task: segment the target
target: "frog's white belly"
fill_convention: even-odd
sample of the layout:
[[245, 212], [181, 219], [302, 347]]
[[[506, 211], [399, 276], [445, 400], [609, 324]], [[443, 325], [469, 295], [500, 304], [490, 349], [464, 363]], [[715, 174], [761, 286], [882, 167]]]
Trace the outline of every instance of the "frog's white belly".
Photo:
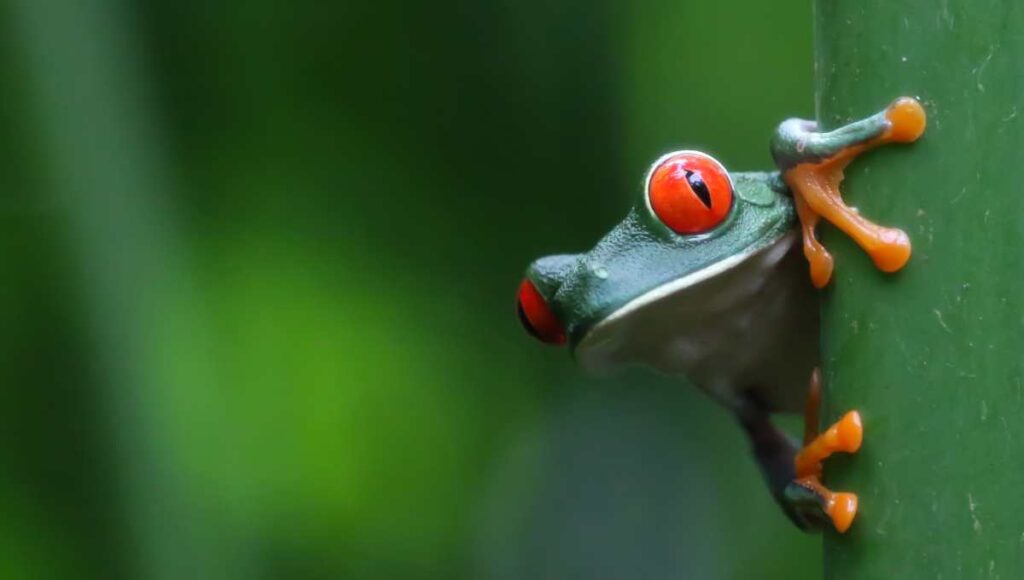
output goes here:
[[773, 411], [800, 411], [807, 391], [811, 370], [818, 364], [819, 319], [817, 298], [806, 274], [806, 263], [802, 258], [796, 232], [791, 232], [770, 246], [709, 267], [666, 284], [631, 301], [592, 328], [576, 348], [576, 358], [588, 371], [605, 372], [626, 364], [641, 364], [671, 375], [682, 375], [725, 405], [733, 408], [741, 391], [752, 391]]

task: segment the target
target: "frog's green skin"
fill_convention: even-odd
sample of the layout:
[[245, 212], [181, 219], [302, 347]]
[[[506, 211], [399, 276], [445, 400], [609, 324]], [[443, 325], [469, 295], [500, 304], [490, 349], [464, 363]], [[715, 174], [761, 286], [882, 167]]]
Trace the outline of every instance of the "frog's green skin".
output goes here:
[[817, 361], [817, 309], [807, 305], [817, 298], [807, 278], [796, 230], [796, 219], [791, 197], [776, 173], [733, 173], [734, 205], [725, 221], [707, 234], [680, 236], [661, 223], [648, 205], [646, 195], [640, 196], [625, 219], [587, 253], [541, 258], [530, 267], [526, 276], [535, 284], [564, 326], [575, 358], [588, 370], [601, 372], [626, 364], [642, 364], [668, 374], [683, 375], [731, 409], [739, 406], [742, 393], [754, 390], [763, 404], [773, 411], [799, 411], [806, 392], [807, 378]]
[[[822, 498], [793, 483], [795, 447], [771, 422], [769, 412], [802, 410], [809, 378], [818, 361], [818, 308], [801, 249], [792, 197], [778, 173], [731, 173], [735, 201], [727, 218], [713, 230], [699, 235], [679, 235], [664, 225], [650, 208], [646, 185], [626, 217], [590, 250], [580, 254], [548, 256], [533, 262], [526, 274], [563, 327], [574, 356], [584, 367], [598, 372], [638, 363], [668, 374], [683, 376], [734, 412], [750, 438], [757, 458], [774, 496], [797, 524], [807, 529], [827, 525]], [[818, 132], [815, 122], [791, 118], [780, 125], [772, 141], [772, 155], [781, 170], [832, 157], [845, 149], [877, 138], [890, 126], [884, 112], [830, 132]]]
[[[778, 172], [764, 173], [731, 173], [735, 202], [727, 218], [712, 231], [697, 235], [678, 235], [660, 221], [649, 205], [646, 184], [626, 218], [587, 253], [545, 257], [532, 263], [525, 276], [535, 285], [564, 328], [571, 349], [582, 366], [599, 371], [634, 362], [671, 374], [682, 374], [732, 410], [746, 405], [752, 394], [767, 411], [800, 411], [807, 379], [818, 358], [817, 308], [800, 250], [792, 198]], [[772, 156], [780, 170], [829, 158], [847, 148], [874, 140], [891, 126], [885, 110], [830, 132], [819, 132], [816, 122], [792, 118], [780, 124], [771, 141]], [[652, 171], [672, 153], [652, 164]]]
[[789, 517], [804, 529], [821, 525], [819, 502], [793, 485], [795, 447], [766, 417], [770, 411], [800, 411], [807, 390], [807, 381], [818, 360], [818, 310], [800, 250], [793, 201], [776, 173], [731, 173], [735, 197], [729, 216], [711, 232], [690, 236], [678, 235], [660, 222], [643, 195], [624, 219], [588, 253], [551, 256], [534, 261], [526, 273], [563, 325], [574, 357], [593, 373], [607, 371], [623, 365], [641, 364], [667, 374], [683, 376], [734, 412], [752, 440], [755, 454], [773, 494]]

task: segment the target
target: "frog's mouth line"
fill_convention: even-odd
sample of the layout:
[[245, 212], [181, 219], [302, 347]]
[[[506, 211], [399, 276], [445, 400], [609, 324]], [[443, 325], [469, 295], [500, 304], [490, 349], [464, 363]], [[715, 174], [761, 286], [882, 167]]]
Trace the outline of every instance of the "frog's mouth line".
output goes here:
[[717, 276], [742, 264], [757, 254], [766, 253], [765, 260], [767, 264], [774, 264], [781, 260], [790, 250], [797, 237], [797, 231], [791, 230], [773, 242], [754, 246], [746, 251], [661, 285], [629, 301], [590, 327], [577, 343], [574, 350], [581, 351], [595, 345], [591, 339], [607, 327], [639, 310]]

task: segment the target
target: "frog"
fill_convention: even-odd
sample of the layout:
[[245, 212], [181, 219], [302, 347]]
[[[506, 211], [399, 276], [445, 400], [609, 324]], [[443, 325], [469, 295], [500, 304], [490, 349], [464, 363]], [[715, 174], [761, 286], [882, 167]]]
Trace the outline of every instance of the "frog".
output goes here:
[[[832, 130], [822, 130], [815, 121], [795, 118], [780, 123], [769, 143], [775, 170], [731, 173], [714, 156], [695, 150], [674, 151], [652, 163], [638, 197], [624, 218], [586, 253], [546, 255], [530, 264], [516, 294], [516, 313], [527, 332], [544, 343], [567, 346], [576, 362], [587, 371], [603, 375], [626, 366], [640, 366], [690, 382], [730, 412], [744, 432], [769, 491], [785, 513], [801, 530], [847, 532], [856, 517], [859, 499], [855, 492], [830, 490], [823, 482], [825, 459], [836, 453], [856, 453], [863, 443], [864, 425], [858, 410], [849, 410], [825, 429], [819, 429], [821, 399], [819, 290], [829, 285], [835, 269], [834, 259], [817, 235], [820, 222], [825, 220], [860, 246], [882, 273], [901, 271], [911, 257], [910, 239], [902, 229], [877, 225], [844, 202], [840, 186], [847, 166], [861, 154], [880, 145], [915, 142], [925, 131], [926, 114], [918, 99], [901, 96], [877, 113]], [[804, 414], [803, 446], [798, 446], [772, 417], [783, 412]]]

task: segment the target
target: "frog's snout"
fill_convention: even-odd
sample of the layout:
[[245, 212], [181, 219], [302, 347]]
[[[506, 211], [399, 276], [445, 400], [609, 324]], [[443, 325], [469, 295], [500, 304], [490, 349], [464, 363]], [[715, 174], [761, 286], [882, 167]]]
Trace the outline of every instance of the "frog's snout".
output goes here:
[[560, 345], [566, 342], [565, 327], [551, 308], [551, 300], [562, 284], [566, 275], [579, 258], [577, 255], [557, 255], [542, 258], [535, 261], [528, 270], [525, 278], [520, 285], [517, 296], [517, 311], [520, 321], [529, 334], [548, 344]]

